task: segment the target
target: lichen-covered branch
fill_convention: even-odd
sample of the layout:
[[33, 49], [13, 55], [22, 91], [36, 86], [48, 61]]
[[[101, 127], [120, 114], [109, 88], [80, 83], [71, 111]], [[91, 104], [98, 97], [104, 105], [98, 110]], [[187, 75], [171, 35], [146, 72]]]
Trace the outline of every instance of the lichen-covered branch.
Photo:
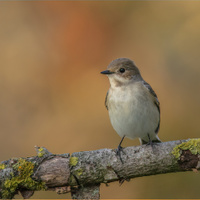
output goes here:
[[73, 198], [91, 199], [99, 198], [99, 187], [101, 183], [107, 183], [115, 181], [120, 181], [121, 183], [126, 180], [137, 177], [153, 175], [165, 173], [176, 172], [191, 170], [198, 170], [200, 167], [200, 139], [190, 139], [188, 140], [183, 140], [160, 143], [152, 146], [148, 145], [129, 147], [123, 149], [122, 157], [123, 163], [116, 154], [116, 150], [106, 149], [73, 153], [71, 156], [68, 154], [61, 154], [59, 155], [53, 154], [43, 147], [36, 147], [37, 155], [38, 156], [26, 158], [13, 158], [9, 160], [1, 162], [0, 167], [0, 198], [8, 199], [14, 197], [14, 195], [20, 192], [24, 198], [29, 198], [37, 190], [54, 190], [59, 194], [69, 192], [71, 192]]

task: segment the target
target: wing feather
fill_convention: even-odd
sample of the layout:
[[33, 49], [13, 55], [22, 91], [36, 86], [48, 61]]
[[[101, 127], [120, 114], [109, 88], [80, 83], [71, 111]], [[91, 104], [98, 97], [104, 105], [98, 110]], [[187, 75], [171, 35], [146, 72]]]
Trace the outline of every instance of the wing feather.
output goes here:
[[147, 82], [143, 80], [143, 85], [147, 88], [150, 93], [154, 98], [154, 102], [159, 112], [159, 120], [158, 125], [155, 131], [157, 133], [158, 133], [160, 126], [160, 104], [158, 98], [156, 94], [152, 88]]
[[107, 102], [108, 98], [107, 100], [108, 96], [109, 90], [106, 95], [105, 102], [105, 106], [108, 111], [108, 104]]

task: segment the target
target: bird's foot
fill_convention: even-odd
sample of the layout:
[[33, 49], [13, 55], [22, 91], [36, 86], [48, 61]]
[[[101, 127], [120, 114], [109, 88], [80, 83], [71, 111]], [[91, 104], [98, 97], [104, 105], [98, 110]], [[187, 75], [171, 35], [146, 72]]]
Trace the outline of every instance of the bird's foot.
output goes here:
[[129, 182], [130, 180], [130, 178], [120, 178], [119, 182], [120, 186], [126, 181]]
[[124, 149], [123, 151], [123, 146], [122, 148], [120, 144], [117, 149], [117, 153], [116, 151], [117, 156], [119, 156], [120, 160], [122, 163], [123, 164], [124, 163], [121, 156], [121, 152], [125, 154]]
[[146, 146], [149, 146], [150, 145], [152, 149], [153, 153], [156, 153], [156, 148], [154, 147], [160, 143], [162, 142], [159, 140], [151, 140], [150, 136], [149, 135], [148, 133], [148, 138], [149, 140], [146, 144]]
[[148, 136], [149, 141], [146, 143], [146, 147], [147, 146], [151, 145], [152, 149], [154, 144], [153, 141], [151, 139], [149, 134], [147, 134]]
[[153, 148], [154, 143], [151, 141], [153, 140], [149, 140], [146, 144], [146, 146], [150, 146], [149, 145]]

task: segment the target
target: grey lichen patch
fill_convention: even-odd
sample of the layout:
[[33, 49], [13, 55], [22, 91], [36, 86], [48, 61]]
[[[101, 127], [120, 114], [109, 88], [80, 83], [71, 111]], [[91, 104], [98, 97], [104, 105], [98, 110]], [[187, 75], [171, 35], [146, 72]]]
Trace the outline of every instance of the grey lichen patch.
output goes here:
[[15, 172], [11, 174], [11, 177], [5, 180], [2, 186], [1, 195], [3, 199], [8, 199], [13, 198], [13, 196], [17, 193], [17, 189], [18, 190], [21, 188], [29, 190], [45, 190], [45, 183], [43, 182], [37, 182], [34, 180], [31, 177], [33, 173], [34, 165], [33, 163], [26, 160], [27, 159], [20, 158], [17, 162], [12, 165], [12, 167], [14, 171]]
[[179, 160], [180, 160], [182, 154], [182, 150], [183, 151], [189, 150], [191, 153], [191, 154], [195, 155], [200, 154], [200, 139], [191, 139], [186, 142], [184, 142], [179, 145], [175, 146], [172, 152], [172, 153], [178, 161]]
[[113, 166], [107, 166], [106, 174], [104, 176], [104, 183], [107, 183], [107, 180], [117, 180], [118, 179], [118, 175], [117, 174], [112, 167]]

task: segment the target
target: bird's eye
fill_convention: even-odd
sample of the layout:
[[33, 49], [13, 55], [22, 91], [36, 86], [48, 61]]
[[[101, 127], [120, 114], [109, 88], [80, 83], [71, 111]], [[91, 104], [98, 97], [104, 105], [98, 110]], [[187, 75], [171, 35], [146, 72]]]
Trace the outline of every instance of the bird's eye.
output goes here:
[[124, 73], [125, 71], [125, 69], [124, 68], [120, 68], [119, 71], [120, 73]]

